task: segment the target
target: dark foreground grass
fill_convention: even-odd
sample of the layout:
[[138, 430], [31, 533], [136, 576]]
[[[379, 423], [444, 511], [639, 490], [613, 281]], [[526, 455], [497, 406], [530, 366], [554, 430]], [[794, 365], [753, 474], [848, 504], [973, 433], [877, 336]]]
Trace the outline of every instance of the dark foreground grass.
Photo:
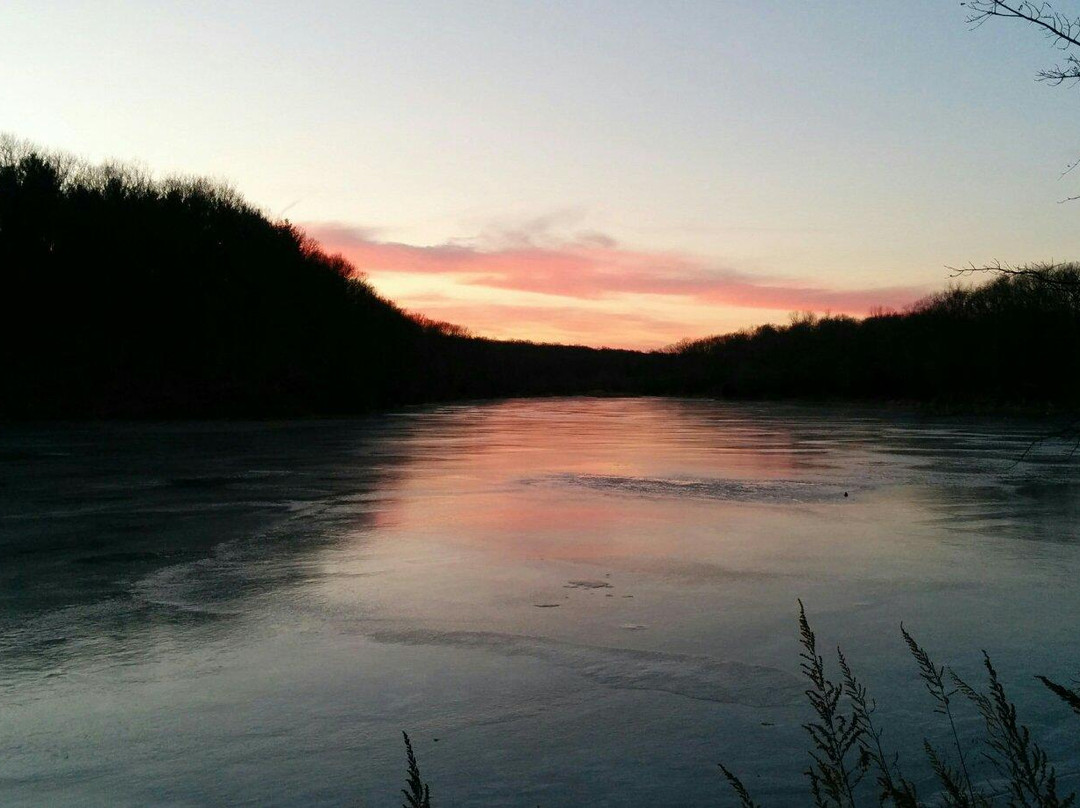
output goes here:
[[[851, 669], [841, 649], [836, 649], [840, 680], [830, 679], [801, 601], [799, 611], [802, 670], [809, 682], [806, 694], [814, 717], [804, 725], [809, 741], [808, 793], [818, 808], [855, 808], [861, 804], [910, 808], [934, 805], [964, 808], [1003, 806], [1022, 808], [1061, 808], [1076, 804], [1076, 794], [1061, 792], [1048, 754], [1021, 721], [988, 655], [982, 654], [986, 678], [983, 688], [972, 685], [947, 666], [937, 664], [902, 625], [900, 629], [936, 712], [948, 728], [949, 744], [940, 748], [924, 739], [925, 761], [937, 784], [933, 794], [920, 794], [902, 770], [899, 754], [886, 752], [882, 730], [872, 720], [877, 705]], [[984, 737], [965, 746], [956, 727], [954, 704], [958, 699], [969, 703], [982, 719]], [[1080, 692], [1043, 677], [1037, 677], [1057, 696], [1080, 715]], [[758, 805], [735, 773], [721, 766], [740, 806], [747, 808]], [[992, 780], [976, 781], [969, 768], [973, 756], [987, 762], [995, 775]]]
[[[974, 808], [1066, 808], [1077, 804], [1077, 794], [1060, 792], [1056, 772], [1048, 754], [1021, 722], [988, 655], [983, 654], [986, 683], [980, 690], [947, 666], [937, 664], [902, 625], [900, 631], [912, 655], [936, 713], [948, 727], [949, 743], [941, 748], [924, 739], [924, 764], [933, 774], [936, 785], [932, 793], [920, 794], [914, 782], [903, 774], [899, 754], [886, 751], [883, 728], [874, 723], [875, 702], [853, 672], [840, 647], [836, 648], [840, 679], [830, 679], [802, 602], [798, 601], [801, 669], [808, 682], [806, 694], [813, 717], [803, 725], [809, 740], [808, 797], [816, 808], [856, 808], [863, 806]], [[431, 808], [430, 788], [422, 779], [408, 734], [404, 734], [407, 757], [407, 780], [402, 808]], [[954, 708], [956, 701], [967, 702], [982, 717], [984, 737], [965, 745], [957, 729]], [[736, 774], [720, 763], [721, 770], [741, 808], [762, 808]], [[1046, 688], [1080, 717], [1080, 691], [1038, 675]], [[970, 772], [970, 762], [976, 757], [993, 768], [993, 779], [977, 781]]]

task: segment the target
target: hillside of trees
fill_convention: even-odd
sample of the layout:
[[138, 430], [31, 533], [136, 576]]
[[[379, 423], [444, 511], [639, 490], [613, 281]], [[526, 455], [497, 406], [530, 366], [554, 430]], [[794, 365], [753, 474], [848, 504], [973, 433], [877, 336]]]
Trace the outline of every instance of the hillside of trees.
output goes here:
[[202, 179], [178, 178], [156, 181], [127, 166], [91, 166], [7, 140], [0, 144], [0, 414], [17, 418], [272, 415], [350, 413], [437, 399], [643, 389], [655, 375], [658, 357], [634, 352], [470, 339], [457, 330], [411, 317], [380, 297], [343, 258], [328, 255], [289, 223], [273, 222], [229, 189]]
[[275, 416], [354, 413], [436, 400], [564, 394], [669, 394], [731, 397], [908, 400], [953, 404], [1074, 405], [1080, 398], [1080, 269], [1070, 264], [1000, 276], [978, 287], [949, 289], [903, 312], [866, 318], [798, 316], [787, 327], [774, 326], [684, 343], [653, 353], [474, 338], [459, 328], [408, 315], [378, 295], [342, 257], [328, 255], [292, 224], [272, 221], [228, 188], [197, 178], [154, 179], [127, 166], [92, 166], [7, 139], [0, 146], [0, 418]]
[[745, 398], [797, 397], [917, 401], [951, 405], [1017, 405], [1035, 407], [1073, 407], [1080, 399], [1080, 265], [1060, 264], [1004, 271], [980, 285], [947, 289], [918, 302], [905, 312], [880, 314], [869, 318], [794, 316], [786, 327], [762, 326], [752, 330], [683, 343], [673, 348], [681, 365], [677, 373], [685, 393]]

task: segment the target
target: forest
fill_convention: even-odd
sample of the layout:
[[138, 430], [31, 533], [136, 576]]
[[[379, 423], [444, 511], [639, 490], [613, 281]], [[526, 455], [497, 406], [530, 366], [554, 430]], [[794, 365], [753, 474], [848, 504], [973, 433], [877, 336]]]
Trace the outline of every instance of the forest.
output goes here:
[[644, 352], [487, 339], [472, 336], [463, 328], [408, 314], [375, 292], [353, 265], [325, 251], [290, 222], [272, 220], [230, 188], [199, 178], [157, 178], [127, 165], [91, 165], [7, 138], [0, 142], [0, 366], [0, 417], [15, 419], [298, 416], [360, 413], [413, 403], [500, 397], [578, 394], [631, 394], [919, 402], [947, 406], [1022, 406], [1046, 409], [1073, 407], [1080, 395], [1080, 266], [1060, 264], [1002, 273], [981, 284], [957, 284], [904, 310], [867, 317], [793, 315], [790, 323], [678, 343], [662, 351]]

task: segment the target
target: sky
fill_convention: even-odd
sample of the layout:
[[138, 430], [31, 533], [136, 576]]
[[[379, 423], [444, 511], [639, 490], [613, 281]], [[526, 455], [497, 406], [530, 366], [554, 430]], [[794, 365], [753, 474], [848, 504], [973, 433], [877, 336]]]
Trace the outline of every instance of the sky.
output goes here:
[[1080, 88], [1048, 88], [1033, 77], [1061, 56], [1036, 31], [1001, 19], [972, 31], [955, 0], [797, 2], [774, 0], [679, 2], [218, 2], [6, 0], [0, 7], [0, 131], [94, 160], [137, 162], [159, 175], [196, 173], [227, 181], [273, 218], [286, 218], [356, 265], [378, 291], [407, 309], [489, 336], [645, 348], [787, 319], [798, 310], [864, 315], [877, 308], [899, 308], [953, 281], [949, 268], [998, 260], [1014, 263], [1070, 259], [1080, 254], [1080, 202], [1059, 203], [1080, 190], [1080, 173], [1060, 175], [1080, 154], [1077, 118]]

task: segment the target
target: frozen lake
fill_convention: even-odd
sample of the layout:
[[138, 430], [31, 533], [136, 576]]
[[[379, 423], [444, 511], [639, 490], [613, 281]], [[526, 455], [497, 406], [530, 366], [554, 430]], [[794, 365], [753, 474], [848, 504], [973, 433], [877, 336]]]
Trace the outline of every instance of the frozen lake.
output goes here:
[[[0, 805], [9, 806], [397, 805], [405, 776], [400, 730], [409, 730], [437, 806], [677, 806], [726, 803], [728, 794], [716, 764], [724, 761], [766, 804], [803, 804], [807, 712], [797, 667], [796, 598], [802, 598], [825, 651], [839, 643], [878, 701], [887, 746], [903, 752], [908, 775], [921, 775], [920, 739], [945, 737], [899, 635], [900, 620], [934, 656], [981, 683], [980, 649], [987, 649], [1036, 736], [1050, 748], [1064, 785], [1080, 789], [1080, 738], [1076, 721], [1032, 676], [1042, 673], [1066, 682], [1080, 673], [1080, 459], [1051, 441], [1018, 460], [1044, 426], [987, 419], [934, 419], [865, 410], [675, 400], [574, 398], [437, 407], [353, 421], [47, 426], [3, 426], [0, 443]], [[961, 731], [976, 734], [978, 721], [964, 710]]]

